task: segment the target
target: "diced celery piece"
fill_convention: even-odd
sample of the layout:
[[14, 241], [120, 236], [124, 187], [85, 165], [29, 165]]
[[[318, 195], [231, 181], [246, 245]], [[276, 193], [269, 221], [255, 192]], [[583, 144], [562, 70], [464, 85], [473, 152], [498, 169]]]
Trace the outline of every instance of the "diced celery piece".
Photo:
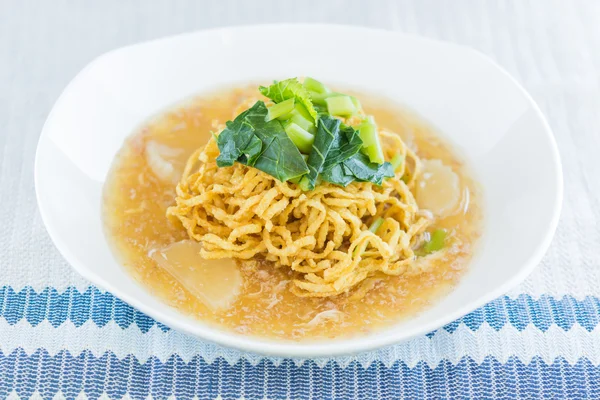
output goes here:
[[289, 182], [297, 184], [300, 182], [303, 177], [303, 176], [304, 175], [293, 178], [289, 179]]
[[331, 115], [346, 117], [352, 116], [357, 110], [350, 96], [331, 96], [324, 99], [327, 105], [328, 111]]
[[377, 127], [374, 123], [367, 122], [363, 122], [359, 127], [359, 135], [363, 142], [362, 152], [368, 156], [371, 162], [381, 164], [384, 162], [384, 158], [382, 149], [379, 138]]
[[303, 176], [301, 180], [298, 183], [299, 186], [302, 191], [310, 191], [309, 180], [306, 176]]
[[303, 129], [309, 132], [314, 134], [316, 132], [316, 128], [312, 121], [312, 117], [310, 120], [306, 118], [302, 115], [296, 110], [294, 110], [291, 114], [289, 121], [294, 123], [301, 127]]
[[377, 127], [375, 124], [368, 122], [363, 122], [359, 127], [359, 135], [363, 143], [362, 147], [366, 149], [374, 144], [378, 137]]
[[308, 111], [302, 104], [298, 103], [294, 106], [294, 110], [302, 116], [307, 120], [313, 122], [315, 121]]
[[352, 102], [357, 110], [360, 110], [362, 107], [360, 101], [355, 97], [350, 95]]
[[314, 141], [314, 136], [294, 122], [291, 122], [285, 126], [285, 131], [292, 141], [298, 148], [302, 152], [307, 154], [311, 151], [312, 145]]
[[404, 161], [404, 155], [403, 155], [399, 153], [395, 155], [390, 162], [390, 163], [394, 169], [394, 171], [398, 171], [398, 170]]
[[436, 229], [430, 236], [430, 240], [426, 242], [423, 246], [423, 250], [425, 254], [430, 254], [436, 251], [441, 250], [444, 246], [447, 232], [443, 229]]
[[375, 163], [380, 164], [384, 163], [384, 157], [382, 149], [380, 145], [379, 141], [377, 141], [377, 144], [373, 146], [366, 149], [365, 148], [366, 154], [369, 158], [371, 162]]
[[308, 77], [307, 76], [304, 80], [303, 85], [307, 90], [313, 92], [323, 94], [329, 93], [330, 91], [324, 84], [312, 78]]
[[314, 105], [326, 107], [327, 106], [326, 101], [326, 99], [330, 97], [345, 96], [345, 95], [340, 93], [334, 92], [321, 93], [312, 91], [309, 91], [310, 96], [312, 101]]
[[319, 106], [326, 106], [326, 100], [329, 96], [330, 95], [326, 93], [326, 94], [310, 91], [309, 92], [312, 103]]
[[314, 134], [316, 131], [316, 127], [314, 123], [314, 119], [312, 117], [303, 105], [299, 103], [296, 103], [293, 109], [289, 112], [277, 118], [282, 121], [290, 121], [295, 123], [304, 129]]
[[284, 115], [288, 114], [294, 110], [294, 98], [290, 98], [277, 104], [271, 105], [273, 106], [268, 107], [268, 113], [266, 119], [267, 122], [280, 117]]

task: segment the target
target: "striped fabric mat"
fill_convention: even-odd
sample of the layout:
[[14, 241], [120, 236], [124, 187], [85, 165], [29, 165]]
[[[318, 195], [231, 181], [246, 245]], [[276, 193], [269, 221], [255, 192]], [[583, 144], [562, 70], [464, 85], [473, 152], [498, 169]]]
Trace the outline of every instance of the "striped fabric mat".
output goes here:
[[68, 398], [83, 393], [92, 398], [107, 394], [110, 398], [166, 398], [218, 398], [272, 399], [311, 396], [315, 398], [386, 398], [407, 395], [434, 398], [528, 396], [559, 396], [593, 398], [600, 396], [600, 298], [589, 297], [579, 300], [567, 295], [559, 299], [545, 295], [535, 299], [525, 294], [514, 298], [505, 296], [430, 334], [403, 344], [358, 356], [332, 359], [276, 359], [225, 349], [205, 343], [160, 324], [109, 294], [91, 287], [82, 292], [72, 287], [60, 292], [50, 288], [37, 292], [29, 286], [17, 292], [5, 286], [0, 291], [0, 331], [3, 335], [0, 356], [0, 398], [16, 395], [27, 399], [33, 394], [52, 399], [57, 393]]
[[[591, 0], [440, 1], [436, 0], [254, 1], [223, 0], [218, 2], [154, 0], [84, 2], [0, 0], [0, 234], [0, 398], [130, 398], [267, 399], [516, 398], [600, 398], [600, 122], [600, 2]], [[307, 360], [270, 358], [223, 348], [167, 328], [77, 276], [54, 249], [40, 220], [34, 196], [33, 161], [37, 139], [50, 108], [68, 81], [88, 62], [101, 53], [123, 45], [176, 33], [217, 26], [284, 21], [359, 24], [419, 34], [471, 46], [491, 56], [527, 88], [546, 114], [558, 143], [564, 169], [565, 201], [554, 242], [538, 268], [523, 284], [478, 310], [438, 330], [408, 342], [352, 357]]]

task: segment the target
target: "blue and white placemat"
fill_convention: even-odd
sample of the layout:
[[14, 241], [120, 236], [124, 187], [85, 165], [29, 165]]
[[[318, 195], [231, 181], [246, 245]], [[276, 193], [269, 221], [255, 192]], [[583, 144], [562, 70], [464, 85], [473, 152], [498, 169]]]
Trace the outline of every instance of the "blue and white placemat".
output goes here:
[[[225, 398], [268, 399], [291, 398], [515, 398], [600, 398], [600, 130], [600, 1], [504, 1], [334, 1], [270, 2], [120, 1], [85, 2], [0, 0], [0, 398]], [[235, 351], [199, 341], [160, 324], [76, 275], [54, 249], [37, 214], [32, 175], [35, 146], [43, 121], [62, 88], [91, 58], [114, 47], [160, 36], [213, 26], [286, 21], [350, 23], [388, 28], [466, 44], [485, 52], [511, 72], [532, 94], [547, 115], [558, 142], [564, 167], [565, 199], [561, 221], [551, 248], [539, 267], [524, 284], [482, 308], [434, 332], [405, 343], [352, 357], [306, 360], [275, 359]]]

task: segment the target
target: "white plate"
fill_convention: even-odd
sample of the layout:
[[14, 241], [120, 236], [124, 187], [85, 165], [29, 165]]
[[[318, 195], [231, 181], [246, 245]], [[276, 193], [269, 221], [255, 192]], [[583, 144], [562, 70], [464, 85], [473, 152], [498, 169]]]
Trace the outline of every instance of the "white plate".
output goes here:
[[[176, 36], [122, 48], [100, 56], [77, 75], [60, 96], [46, 121], [38, 146], [35, 169], [36, 192], [42, 217], [52, 239], [67, 261], [84, 277], [161, 322], [204, 339], [249, 351], [282, 356], [324, 356], [364, 351], [426, 333], [458, 318], [502, 294], [525, 278], [538, 263], [549, 245], [557, 224], [562, 200], [562, 175], [558, 151], [549, 127], [534, 101], [509, 75], [480, 53], [464, 47], [386, 31], [340, 26], [314, 25], [273, 25], [218, 29]], [[323, 342], [294, 343], [248, 337], [216, 329], [179, 313], [151, 295], [134, 281], [115, 260], [104, 235], [101, 215], [102, 187], [113, 158], [127, 136], [149, 116], [189, 96], [227, 84], [307, 75], [331, 83], [381, 94], [408, 106], [436, 126], [456, 144], [473, 166], [485, 193], [485, 229], [481, 245], [469, 271], [450, 295], [417, 317], [364, 337]]]

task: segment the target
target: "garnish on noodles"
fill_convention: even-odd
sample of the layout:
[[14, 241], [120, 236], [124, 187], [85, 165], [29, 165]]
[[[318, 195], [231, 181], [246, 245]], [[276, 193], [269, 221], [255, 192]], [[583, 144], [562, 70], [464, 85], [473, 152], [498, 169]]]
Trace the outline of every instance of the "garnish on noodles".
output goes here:
[[201, 256], [206, 259], [232, 258], [245, 260], [258, 258], [273, 262], [277, 267], [291, 269], [294, 278], [290, 290], [298, 296], [317, 297], [334, 296], [354, 290], [357, 295], [366, 290], [371, 276], [380, 273], [388, 275], [418, 274], [428, 269], [432, 259], [440, 257], [444, 253], [445, 231], [426, 232], [432, 218], [432, 212], [420, 209], [415, 198], [417, 179], [421, 170], [421, 159], [395, 134], [379, 130], [373, 118], [365, 115], [358, 100], [354, 97], [332, 92], [323, 84], [309, 77], [302, 83], [293, 78], [259, 89], [269, 100], [257, 101], [224, 126], [217, 135], [190, 157], [177, 188], [176, 204], [168, 208], [167, 216], [183, 225], [189, 237], [201, 244]]

